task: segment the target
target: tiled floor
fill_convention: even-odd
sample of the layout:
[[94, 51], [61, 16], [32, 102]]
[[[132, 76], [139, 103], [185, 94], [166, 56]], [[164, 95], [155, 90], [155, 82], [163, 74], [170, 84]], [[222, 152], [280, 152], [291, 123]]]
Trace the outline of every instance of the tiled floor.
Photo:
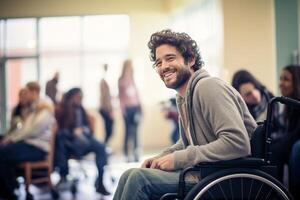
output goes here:
[[[80, 200], [99, 200], [101, 199], [106, 200], [110, 200], [113, 198], [113, 194], [117, 186], [118, 181], [122, 173], [127, 169], [135, 167], [139, 167], [142, 163], [133, 162], [127, 163], [123, 157], [119, 155], [112, 155], [109, 160], [109, 165], [106, 166], [105, 170], [104, 179], [104, 183], [106, 187], [112, 195], [108, 196], [102, 196], [95, 192], [94, 186], [94, 182], [97, 175], [96, 167], [93, 160], [85, 160], [80, 162], [80, 164], [76, 161], [70, 160], [70, 175], [68, 184], [64, 184], [57, 187], [59, 192], [60, 198], [58, 199], [65, 200], [77, 199]], [[42, 187], [30, 186], [30, 190], [33, 195], [35, 200], [51, 200], [51, 193], [47, 187]], [[71, 190], [71, 183], [74, 178], [75, 177], [79, 179], [78, 184], [78, 192], [74, 199], [72, 195]], [[20, 194], [20, 200], [25, 200], [25, 195], [24, 186], [20, 186], [22, 187], [18, 191]], [[52, 176], [53, 183], [56, 184], [59, 179], [59, 175], [55, 173]], [[151, 154], [147, 154], [149, 155], [143, 156], [141, 160], [143, 160], [147, 157], [151, 156]], [[79, 168], [82, 167], [83, 169]]]

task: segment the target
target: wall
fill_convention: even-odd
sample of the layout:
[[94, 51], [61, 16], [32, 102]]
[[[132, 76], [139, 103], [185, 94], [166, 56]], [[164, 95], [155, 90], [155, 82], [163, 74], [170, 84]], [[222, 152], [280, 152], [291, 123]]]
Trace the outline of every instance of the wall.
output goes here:
[[298, 31], [298, 11], [297, 0], [287, 0], [283, 1], [279, 0], [275, 0], [275, 5], [276, 27], [276, 41], [277, 49], [276, 47], [277, 59], [277, 67], [276, 65], [277, 73], [277, 77], [279, 77], [282, 68], [286, 65], [299, 62], [297, 58], [297, 52], [299, 55], [298, 36], [299, 32]]
[[253, 73], [263, 84], [272, 91], [276, 91], [277, 86], [276, 81], [276, 63], [275, 40], [274, 4], [272, 0], [253, 0], [249, 1], [231, 0], [224, 0], [222, 1], [224, 24], [224, 71], [225, 79], [230, 82], [234, 72], [242, 68], [246, 69]]

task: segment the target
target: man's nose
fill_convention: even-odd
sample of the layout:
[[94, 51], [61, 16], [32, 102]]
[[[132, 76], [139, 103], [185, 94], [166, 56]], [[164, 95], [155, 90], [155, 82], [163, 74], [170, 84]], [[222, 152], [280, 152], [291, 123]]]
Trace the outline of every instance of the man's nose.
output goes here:
[[164, 69], [169, 67], [169, 63], [165, 60], [162, 60], [162, 63], [161, 68]]

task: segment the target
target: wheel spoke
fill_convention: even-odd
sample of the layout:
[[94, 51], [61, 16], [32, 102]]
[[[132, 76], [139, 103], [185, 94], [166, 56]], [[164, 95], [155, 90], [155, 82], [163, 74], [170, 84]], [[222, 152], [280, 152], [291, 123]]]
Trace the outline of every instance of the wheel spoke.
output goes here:
[[222, 193], [223, 197], [227, 200], [226, 196], [221, 185], [222, 184], [218, 184], [218, 186]]
[[233, 196], [233, 189], [231, 179], [229, 179], [230, 185], [231, 199], [233, 200], [234, 199]]
[[241, 178], [241, 190], [242, 200], [243, 198], [243, 178]]
[[259, 195], [261, 190], [263, 186], [263, 183], [261, 183], [260, 187], [255, 198], [255, 200], [256, 200]]
[[249, 191], [248, 200], [250, 200], [252, 189], [253, 183], [253, 179], [251, 179], [250, 190]]
[[269, 199], [269, 197], [273, 189], [271, 187], [265, 199], [267, 199], [265, 200]]
[[208, 190], [208, 191], [210, 198], [208, 199], [216, 199], [212, 193]]

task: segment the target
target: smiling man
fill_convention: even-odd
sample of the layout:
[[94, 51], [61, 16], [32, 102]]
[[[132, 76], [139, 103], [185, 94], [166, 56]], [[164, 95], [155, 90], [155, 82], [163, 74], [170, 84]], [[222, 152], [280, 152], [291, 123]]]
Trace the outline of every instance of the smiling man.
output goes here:
[[[202, 68], [203, 64], [196, 42], [190, 36], [185, 33], [179, 33], [168, 30], [163, 30], [152, 35], [148, 44], [150, 51], [151, 60], [154, 61], [154, 68], [166, 86], [177, 91], [177, 103], [179, 112], [180, 132], [181, 137], [177, 143], [163, 151], [162, 153], [152, 158], [145, 160], [141, 168], [127, 170], [121, 177], [114, 198], [116, 200], [158, 199], [166, 193], [176, 193], [178, 189], [178, 184], [180, 171], [185, 168], [203, 162], [210, 162], [233, 159], [243, 157], [250, 155], [250, 137], [256, 126], [255, 122], [248, 110], [246, 105], [239, 93], [229, 85], [217, 78], [212, 77]], [[191, 189], [201, 177], [190, 174], [187, 181], [186, 190]]]

